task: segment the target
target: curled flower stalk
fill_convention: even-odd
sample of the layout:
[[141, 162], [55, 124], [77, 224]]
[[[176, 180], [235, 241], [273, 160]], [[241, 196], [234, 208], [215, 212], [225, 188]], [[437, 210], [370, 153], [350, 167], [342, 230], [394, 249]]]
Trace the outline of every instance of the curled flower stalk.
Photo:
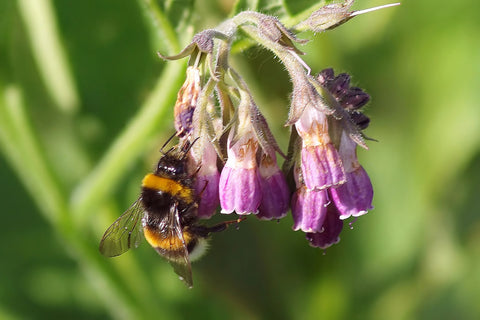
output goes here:
[[[256, 12], [245, 11], [226, 21], [216, 28], [203, 31], [195, 35], [191, 43], [177, 55], [169, 57], [159, 55], [164, 59], [177, 59], [189, 57], [186, 80], [179, 92], [174, 110], [176, 135], [181, 142], [191, 146], [188, 152], [189, 170], [194, 180], [198, 217], [208, 219], [218, 211], [224, 214], [253, 215], [262, 220], [281, 219], [291, 210], [294, 222], [293, 229], [304, 232], [309, 243], [315, 247], [325, 248], [338, 242], [344, 219], [363, 215], [373, 208], [373, 188], [368, 175], [357, 159], [357, 145], [367, 150], [366, 137], [362, 131], [368, 127], [370, 120], [360, 109], [370, 101], [370, 96], [361, 89], [350, 85], [350, 76], [345, 73], [335, 75], [332, 69], [325, 69], [316, 76], [311, 75], [312, 69], [300, 58], [304, 53], [296, 47], [308, 41], [297, 38], [296, 32], [308, 30], [316, 32], [330, 30], [361, 14], [393, 5], [358, 11], [350, 11], [353, 0], [345, 1], [325, 6], [291, 29], [286, 28], [277, 18]], [[291, 130], [290, 151], [286, 157], [278, 145], [248, 86], [239, 73], [229, 63], [231, 45], [240, 34], [249, 38], [273, 53], [285, 67], [293, 86], [290, 98], [291, 102], [285, 126]], [[278, 160], [285, 160], [283, 171], [278, 167]]]

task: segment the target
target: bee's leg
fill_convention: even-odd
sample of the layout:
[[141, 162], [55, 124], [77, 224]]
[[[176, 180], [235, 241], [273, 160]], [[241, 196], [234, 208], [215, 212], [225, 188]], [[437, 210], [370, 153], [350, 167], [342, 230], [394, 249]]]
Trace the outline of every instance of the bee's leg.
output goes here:
[[246, 217], [242, 217], [235, 220], [225, 221], [210, 227], [202, 225], [198, 225], [194, 226], [191, 227], [195, 233], [202, 237], [206, 237], [211, 233], [224, 231], [230, 224], [237, 224], [246, 219]]

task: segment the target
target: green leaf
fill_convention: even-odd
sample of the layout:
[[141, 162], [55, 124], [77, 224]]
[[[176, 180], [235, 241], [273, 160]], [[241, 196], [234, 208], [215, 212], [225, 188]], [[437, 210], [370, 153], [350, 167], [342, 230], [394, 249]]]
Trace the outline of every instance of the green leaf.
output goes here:
[[185, 61], [175, 61], [169, 63], [163, 72], [151, 94], [147, 97], [139, 112], [131, 121], [124, 131], [118, 135], [96, 167], [92, 170], [91, 174], [84, 179], [74, 191], [71, 200], [71, 208], [75, 215], [84, 222], [94, 213], [92, 209], [100, 203], [118, 186], [117, 184], [126, 168], [134, 161], [134, 157], [144, 145], [148, 139], [165, 121], [170, 121], [164, 116], [169, 112], [175, 98], [178, 89], [184, 77], [185, 65]]
[[53, 174], [50, 167], [47, 163], [42, 149], [36, 138], [36, 134], [31, 125], [26, 112], [21, 91], [18, 87], [13, 85], [5, 88], [0, 88], [0, 149], [5, 155], [16, 172], [25, 187], [30, 193], [33, 198], [44, 215], [51, 223], [60, 225], [65, 217], [66, 204], [64, 200], [65, 196], [63, 195]]
[[77, 92], [75, 83], [68, 60], [67, 54], [60, 38], [53, 7], [51, 1], [47, 0], [30, 1], [26, 0], [18, 0], [17, 2], [32, 49], [33, 56], [37, 64], [39, 71], [47, 90], [58, 108], [63, 111], [68, 112], [73, 112], [78, 109], [80, 99]]

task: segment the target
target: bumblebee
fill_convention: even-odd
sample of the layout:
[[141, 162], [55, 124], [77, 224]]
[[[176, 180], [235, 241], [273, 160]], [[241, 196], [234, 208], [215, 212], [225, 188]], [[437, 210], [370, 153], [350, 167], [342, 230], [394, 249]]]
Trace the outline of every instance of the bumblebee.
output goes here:
[[137, 201], [107, 229], [100, 243], [100, 251], [104, 256], [111, 257], [117, 256], [122, 254], [132, 247], [137, 247], [142, 239], [142, 233], [150, 245], [173, 266], [174, 270], [189, 287], [193, 287], [193, 281], [190, 261], [201, 256], [205, 249], [206, 239], [210, 233], [222, 231], [231, 223], [238, 222], [242, 220], [228, 221], [209, 227], [199, 224], [197, 216], [198, 201], [193, 188], [193, 176], [188, 173], [186, 156], [192, 144], [186, 143], [181, 146], [170, 150], [161, 157], [154, 172], [146, 175], [142, 182], [141, 194]]

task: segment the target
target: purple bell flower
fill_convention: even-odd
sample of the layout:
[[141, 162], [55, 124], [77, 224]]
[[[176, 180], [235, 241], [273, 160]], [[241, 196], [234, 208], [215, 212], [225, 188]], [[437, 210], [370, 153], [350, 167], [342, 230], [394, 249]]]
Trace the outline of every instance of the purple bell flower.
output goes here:
[[293, 230], [295, 231], [300, 230], [304, 232], [322, 232], [324, 228], [323, 226], [326, 216], [327, 211], [328, 195], [325, 190], [310, 190], [305, 187], [300, 187], [295, 193], [292, 198], [292, 212], [294, 223]]
[[[356, 151], [358, 142], [365, 147], [360, 130], [366, 129], [370, 119], [358, 110], [369, 101], [369, 96], [360, 89], [355, 87], [350, 87], [350, 76], [346, 74], [334, 75], [333, 69], [324, 69], [313, 83], [320, 98], [309, 100], [318, 102], [306, 104], [301, 112], [293, 112], [296, 116], [295, 128], [301, 141], [294, 171], [297, 190], [292, 198], [292, 212], [294, 223], [293, 229], [306, 232], [311, 245], [315, 247], [325, 248], [339, 241], [339, 235], [343, 226], [343, 220], [351, 216], [357, 217], [366, 213], [372, 209], [373, 189], [369, 177], [358, 161]], [[319, 100], [327, 105], [317, 105]], [[314, 85], [317, 80], [319, 85]]]
[[[196, 195], [199, 200], [198, 207], [198, 217], [200, 218], [207, 219], [214, 215], [219, 205], [219, 183], [220, 175], [217, 168], [217, 154], [213, 146], [208, 139], [202, 139], [202, 141], [197, 142], [192, 149], [193, 167], [197, 172], [195, 177], [194, 187]], [[197, 156], [200, 160], [196, 160]]]
[[302, 175], [305, 185], [308, 189], [323, 189], [344, 183], [346, 179], [344, 168], [338, 152], [333, 144], [329, 135], [329, 129], [328, 118], [326, 114], [311, 106], [307, 106], [298, 120], [295, 124], [296, 129], [299, 135], [302, 139], [301, 160]]
[[232, 145], [229, 138], [227, 151], [228, 157], [220, 176], [219, 187], [219, 192], [221, 209], [221, 213], [229, 214], [235, 211], [238, 215], [252, 214], [257, 214], [262, 198], [262, 194], [260, 180], [261, 180], [256, 161], [256, 154], [258, 147], [258, 142], [254, 140], [254, 136], [251, 133], [243, 136], [239, 141]]
[[367, 213], [369, 210], [373, 209], [372, 203], [373, 197], [373, 188], [367, 173], [359, 163], [356, 154], [356, 143], [349, 138], [345, 132], [343, 132], [340, 144], [339, 152], [347, 174], [347, 181], [343, 184], [334, 188], [329, 189], [330, 194], [332, 199], [340, 213], [340, 219], [345, 219], [351, 216], [357, 217]]
[[306, 234], [306, 237], [312, 247], [316, 247], [320, 248], [325, 249], [329, 247], [334, 244], [338, 243], [340, 240], [339, 236], [343, 228], [343, 220], [339, 219], [339, 215], [336, 207], [332, 204], [327, 206], [322, 232], [310, 232]]
[[265, 153], [261, 157], [259, 168], [261, 189], [262, 193], [262, 199], [257, 216], [257, 218], [264, 220], [278, 219], [283, 218], [287, 214], [289, 207], [290, 192], [284, 176], [282, 172], [279, 168], [276, 161], [275, 154], [272, 157]]

